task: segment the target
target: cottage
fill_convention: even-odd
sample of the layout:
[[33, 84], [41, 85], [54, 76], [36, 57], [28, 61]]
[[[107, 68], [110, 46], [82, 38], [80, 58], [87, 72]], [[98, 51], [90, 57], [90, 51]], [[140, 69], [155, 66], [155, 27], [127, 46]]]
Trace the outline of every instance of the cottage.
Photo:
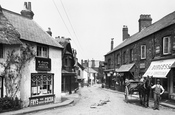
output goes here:
[[[33, 20], [34, 13], [32, 11], [30, 2], [24, 2], [24, 8], [21, 12], [21, 14], [16, 13], [0, 7], [0, 61], [4, 63], [7, 58], [7, 52], [14, 50], [19, 55], [22, 53], [21, 46], [26, 44], [30, 45], [35, 53], [35, 55], [22, 69], [20, 85], [19, 90], [15, 95], [20, 98], [22, 102], [23, 107], [39, 105], [41, 104], [61, 102], [61, 82], [62, 52], [63, 47], [58, 43], [46, 32]], [[6, 95], [5, 78], [3, 73], [4, 69], [2, 66], [0, 69], [0, 97], [4, 97]]]

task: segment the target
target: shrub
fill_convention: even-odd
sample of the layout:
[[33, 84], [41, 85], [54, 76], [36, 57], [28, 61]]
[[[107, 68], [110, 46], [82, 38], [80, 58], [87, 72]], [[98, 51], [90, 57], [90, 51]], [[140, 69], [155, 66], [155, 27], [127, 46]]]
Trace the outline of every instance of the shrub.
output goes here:
[[16, 97], [15, 99], [10, 97], [7, 97], [7, 96], [3, 98], [0, 98], [0, 112], [3, 112], [12, 110], [16, 110], [21, 108], [21, 100]]

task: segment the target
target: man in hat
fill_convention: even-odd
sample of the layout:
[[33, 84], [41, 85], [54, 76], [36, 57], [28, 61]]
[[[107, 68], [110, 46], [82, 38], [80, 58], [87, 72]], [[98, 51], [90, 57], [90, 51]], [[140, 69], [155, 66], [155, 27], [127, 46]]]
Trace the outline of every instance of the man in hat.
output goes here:
[[159, 111], [159, 107], [160, 95], [162, 95], [164, 92], [164, 88], [163, 88], [161, 84], [160, 86], [160, 79], [157, 79], [157, 83], [150, 88], [154, 89], [154, 109], [158, 109]]

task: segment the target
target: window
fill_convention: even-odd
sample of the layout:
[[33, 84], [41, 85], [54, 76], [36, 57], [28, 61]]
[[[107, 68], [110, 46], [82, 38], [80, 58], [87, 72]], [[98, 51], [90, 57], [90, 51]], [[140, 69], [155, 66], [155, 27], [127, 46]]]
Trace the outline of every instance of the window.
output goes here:
[[39, 57], [43, 57], [48, 58], [50, 56], [48, 55], [49, 53], [48, 47], [44, 46], [37, 46], [37, 56]]
[[123, 62], [125, 65], [126, 61], [126, 51], [124, 51], [123, 54]]
[[0, 58], [3, 58], [3, 46], [4, 45], [0, 44]]
[[108, 69], [112, 68], [110, 67], [111, 65], [111, 59], [108, 59]]
[[163, 54], [166, 55], [172, 53], [170, 52], [171, 48], [171, 42], [170, 37], [164, 37], [163, 40]]
[[55, 75], [47, 73], [46, 74], [42, 73], [43, 74], [32, 73], [31, 76], [31, 95], [32, 97], [37, 96], [44, 95], [53, 94], [53, 76]]
[[141, 45], [141, 59], [146, 59], [146, 45]]
[[0, 76], [0, 98], [4, 97], [3, 96], [3, 78], [4, 77]]
[[117, 64], [120, 64], [120, 54], [117, 54]]
[[133, 49], [130, 49], [130, 62], [133, 62]]

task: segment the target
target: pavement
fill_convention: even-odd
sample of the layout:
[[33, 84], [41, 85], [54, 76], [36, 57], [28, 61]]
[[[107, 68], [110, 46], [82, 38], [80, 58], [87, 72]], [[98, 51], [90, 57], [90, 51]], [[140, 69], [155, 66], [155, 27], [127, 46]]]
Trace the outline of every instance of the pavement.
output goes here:
[[[80, 99], [80, 94], [78, 90], [77, 92], [76, 92], [72, 94], [62, 94], [62, 102], [58, 103], [55, 103], [43, 105], [31, 107], [24, 108], [19, 110], [12, 111], [1, 113], [0, 114], [1, 115], [20, 115], [27, 114], [40, 111], [45, 110], [52, 109], [56, 108], [63, 107], [67, 106], [73, 103], [74, 103], [75, 100]], [[168, 100], [163, 100], [165, 101], [161, 101], [160, 104], [160, 105], [168, 107], [175, 109], [175, 103], [172, 103], [172, 102]], [[122, 92], [115, 90], [104, 88], [100, 88], [103, 90], [109, 91], [115, 93], [120, 93], [124, 95], [124, 92]], [[138, 98], [138, 96], [133, 96], [133, 98]], [[150, 102], [153, 102], [153, 100], [150, 100]]]
[[28, 107], [18, 110], [11, 111], [2, 113], [0, 113], [0, 115], [20, 115], [27, 114], [40, 111], [45, 110], [52, 109], [56, 108], [63, 107], [67, 106], [75, 102], [73, 101], [81, 96], [80, 95], [77, 91], [77, 93], [69, 94], [62, 94], [62, 102], [56, 103], [54, 103], [42, 105], [32, 107]]

